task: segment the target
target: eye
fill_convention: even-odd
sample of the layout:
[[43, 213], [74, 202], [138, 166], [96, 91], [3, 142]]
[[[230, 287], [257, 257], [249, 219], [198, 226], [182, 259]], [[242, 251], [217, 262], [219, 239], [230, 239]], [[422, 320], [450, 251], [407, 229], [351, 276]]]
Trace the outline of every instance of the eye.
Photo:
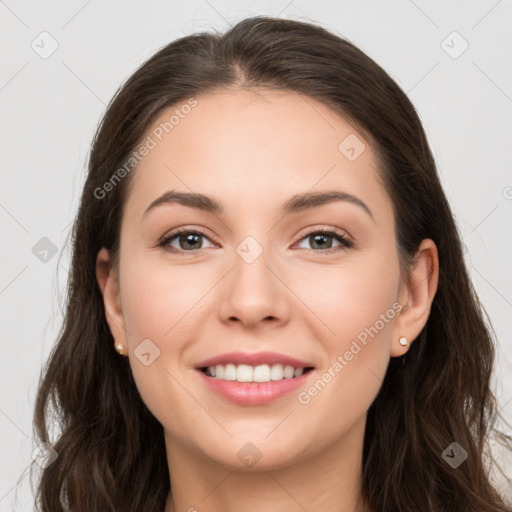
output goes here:
[[[181, 229], [163, 237], [158, 244], [158, 246], [172, 252], [191, 252], [195, 250], [199, 250], [205, 248], [200, 240], [203, 238], [210, 240], [206, 236], [204, 232], [198, 229]], [[177, 242], [178, 247], [172, 244]]]
[[[328, 252], [329, 253], [338, 250], [341, 250], [353, 247], [355, 244], [350, 240], [340, 231], [332, 229], [319, 229], [321, 230], [312, 231], [302, 238], [301, 241], [304, 240], [309, 241], [313, 248], [314, 249], [319, 247], [319, 250], [315, 250], [315, 252], [323, 253]], [[338, 249], [332, 246], [332, 238], [339, 242]]]
[[[206, 248], [203, 246], [202, 239], [210, 240], [201, 229], [180, 229], [164, 236], [159, 242], [158, 246], [170, 252], [191, 252]], [[356, 245], [350, 240], [340, 231], [332, 229], [318, 229], [305, 235], [301, 240], [306, 240], [311, 243], [315, 252], [320, 253], [329, 253], [353, 247]], [[339, 243], [338, 249], [332, 245], [332, 238]], [[216, 245], [212, 242], [212, 246]]]

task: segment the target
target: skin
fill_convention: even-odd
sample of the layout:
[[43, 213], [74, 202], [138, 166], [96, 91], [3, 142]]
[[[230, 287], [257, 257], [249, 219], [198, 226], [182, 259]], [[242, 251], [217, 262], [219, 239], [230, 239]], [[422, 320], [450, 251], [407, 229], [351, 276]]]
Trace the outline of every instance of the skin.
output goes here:
[[[315, 100], [290, 92], [262, 90], [222, 90], [197, 96], [198, 104], [142, 161], [135, 172], [122, 219], [119, 267], [111, 266], [107, 249], [98, 252], [97, 274], [114, 343], [123, 345], [142, 399], [164, 428], [172, 491], [164, 511], [296, 511], [311, 510], [355, 512], [366, 510], [359, 501], [363, 439], [367, 411], [378, 392], [391, 357], [401, 356], [409, 349], [398, 342], [403, 335], [412, 343], [427, 321], [438, 280], [438, 257], [435, 243], [424, 239], [406, 281], [400, 275], [391, 200], [381, 183], [376, 157], [368, 141], [342, 118]], [[237, 405], [213, 394], [202, 382], [193, 366], [206, 358], [237, 350], [248, 352], [274, 351], [312, 362], [315, 368], [304, 387], [269, 404], [257, 406]], [[345, 353], [359, 334], [378, 320], [397, 302], [403, 307], [355, 356], [308, 404], [299, 403], [297, 394], [307, 389]], [[371, 209], [373, 220], [363, 208], [349, 202], [335, 202], [281, 217], [280, 206], [296, 193], [337, 190], [355, 195]], [[167, 190], [204, 193], [223, 203], [226, 212], [218, 215], [177, 204], [159, 206], [143, 217], [144, 210]], [[201, 248], [194, 251], [176, 237], [172, 243], [175, 253], [157, 247], [159, 239], [178, 226], [205, 230]], [[355, 134], [365, 145], [365, 150], [351, 162], [337, 148], [348, 134]], [[336, 227], [357, 245], [347, 249], [332, 237], [315, 246], [315, 238], [305, 235]], [[235, 250], [248, 235], [255, 238], [264, 252], [250, 265]], [[160, 349], [160, 356], [146, 367], [133, 353], [143, 339], [149, 339]], [[250, 441], [262, 455], [250, 469], [236, 455]], [[147, 133], [169, 118], [175, 106], [160, 114]]]

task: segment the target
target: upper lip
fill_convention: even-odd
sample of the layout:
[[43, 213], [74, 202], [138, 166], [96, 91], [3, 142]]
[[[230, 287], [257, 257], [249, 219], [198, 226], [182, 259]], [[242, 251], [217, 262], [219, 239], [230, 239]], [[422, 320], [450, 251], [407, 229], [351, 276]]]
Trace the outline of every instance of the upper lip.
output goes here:
[[239, 352], [234, 352], [226, 353], [210, 358], [199, 363], [194, 367], [198, 369], [217, 365], [236, 364], [234, 365], [245, 364], [252, 366], [256, 366], [266, 364], [270, 365], [275, 364], [289, 365], [295, 368], [300, 368], [313, 367], [312, 364], [290, 356], [273, 352], [264, 351], [266, 352], [249, 353]]

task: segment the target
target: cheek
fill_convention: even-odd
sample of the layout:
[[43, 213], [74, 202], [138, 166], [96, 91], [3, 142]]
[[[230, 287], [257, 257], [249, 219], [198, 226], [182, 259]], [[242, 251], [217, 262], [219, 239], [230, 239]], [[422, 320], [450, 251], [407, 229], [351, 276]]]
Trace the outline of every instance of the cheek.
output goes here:
[[353, 256], [337, 266], [320, 266], [303, 274], [300, 294], [306, 304], [313, 310], [326, 326], [322, 337], [329, 341], [329, 351], [342, 350], [349, 347], [352, 340], [358, 339], [363, 343], [368, 340], [388, 338], [396, 316], [397, 301], [399, 285], [399, 270], [398, 261], [391, 250], [388, 255], [382, 251], [367, 252], [369, 253]]
[[183, 338], [184, 330], [190, 335], [190, 319], [199, 312], [205, 303], [204, 296], [213, 285], [210, 277], [193, 265], [174, 265], [163, 262], [152, 264], [149, 257], [147, 261], [133, 262], [125, 268], [125, 277], [122, 288], [123, 304], [123, 313], [126, 320], [132, 343], [147, 338], [151, 339], [162, 349], [179, 349], [177, 343]]
[[364, 412], [370, 405], [379, 390], [389, 362], [392, 330], [400, 307], [397, 301], [399, 274], [398, 262], [391, 253], [387, 257], [382, 253], [366, 254], [364, 258], [352, 260], [343, 266], [322, 269], [307, 278], [303, 283], [301, 296], [322, 321], [323, 326], [317, 329], [317, 339], [324, 339], [323, 348], [326, 352], [326, 362], [319, 375], [320, 380], [314, 389], [306, 390], [303, 402], [315, 403], [322, 408], [331, 405], [340, 406], [334, 414], [343, 416], [348, 409], [351, 415]]
[[[121, 283], [122, 306], [128, 335], [128, 345], [133, 376], [142, 399], [159, 421], [167, 425], [172, 425], [182, 404], [190, 404], [190, 400], [180, 386], [185, 356], [192, 340], [200, 338], [202, 323], [195, 321], [208, 313], [201, 310], [206, 306], [205, 295], [215, 282], [210, 279], [192, 265], [151, 264], [151, 258], [133, 258], [127, 258], [122, 268]], [[187, 416], [190, 411], [183, 410], [181, 417]]]

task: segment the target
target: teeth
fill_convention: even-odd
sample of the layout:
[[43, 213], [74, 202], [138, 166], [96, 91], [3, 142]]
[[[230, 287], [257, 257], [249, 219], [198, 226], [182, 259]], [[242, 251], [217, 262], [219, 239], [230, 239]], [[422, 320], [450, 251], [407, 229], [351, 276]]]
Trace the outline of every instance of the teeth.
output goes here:
[[228, 364], [224, 367], [223, 374], [223, 379], [233, 381], [237, 379], [237, 373], [236, 366], [233, 364]]
[[253, 373], [253, 381], [256, 382], [266, 382], [270, 381], [270, 369], [269, 365], [265, 364], [263, 364], [255, 367]]
[[284, 369], [282, 365], [278, 364], [274, 364], [270, 370], [270, 379], [273, 380], [280, 380], [284, 378]]
[[243, 364], [238, 365], [230, 364], [211, 366], [207, 370], [207, 375], [218, 379], [242, 382], [263, 382], [276, 381], [284, 379], [289, 379], [301, 376], [304, 372], [304, 368], [295, 368], [289, 365], [275, 364], [271, 366], [266, 364], [259, 365], [254, 367], [249, 365]]
[[254, 371], [252, 366], [241, 364], [236, 367], [236, 380], [239, 382], [253, 382], [253, 379]]

